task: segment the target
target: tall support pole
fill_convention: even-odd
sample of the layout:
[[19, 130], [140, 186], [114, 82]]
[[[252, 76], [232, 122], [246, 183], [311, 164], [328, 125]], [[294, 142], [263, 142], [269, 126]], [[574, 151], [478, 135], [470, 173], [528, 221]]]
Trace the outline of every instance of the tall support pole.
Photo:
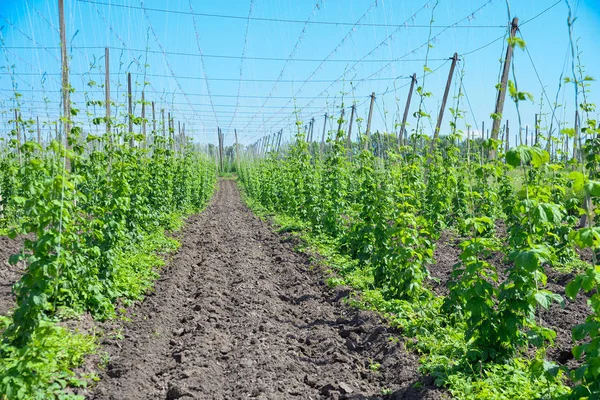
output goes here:
[[277, 140], [277, 153], [279, 153], [280, 149], [281, 141], [283, 133], [283, 129], [282, 128], [279, 132], [279, 134]]
[[[65, 145], [68, 150], [70, 147], [69, 141], [70, 133], [70, 124], [71, 112], [70, 95], [69, 72], [68, 58], [67, 53], [66, 34], [64, 10], [64, 0], [58, 0], [59, 24], [59, 29], [61, 53], [61, 65], [62, 91], [63, 113], [63, 126]], [[67, 156], [66, 161], [66, 169], [70, 171], [70, 160]]]
[[526, 125], [525, 128], [525, 146], [528, 146], [528, 127], [530, 126]]
[[506, 132], [505, 137], [506, 135], [505, 149], [505, 153], [507, 153], [509, 151], [510, 147], [510, 133], [509, 126], [509, 122], [507, 119], [505, 127]]
[[432, 143], [432, 150], [436, 144], [439, 137], [439, 133], [440, 131], [447, 100], [453, 77], [457, 61], [458, 61], [458, 54], [454, 53], [445, 89], [436, 126]]
[[22, 141], [21, 132], [19, 124], [19, 113], [17, 109], [15, 109], [14, 112], [15, 125], [15, 129], [17, 137], [17, 151], [18, 153], [19, 165], [23, 164], [22, 163], [22, 156], [21, 149]]
[[41, 130], [39, 120], [39, 116], [36, 116], [37, 135], [37, 139], [38, 145], [42, 146]]
[[234, 129], [235, 140], [236, 152], [237, 170], [238, 175], [241, 169], [240, 164], [239, 145], [238, 140], [237, 129]]
[[145, 103], [145, 94], [143, 90], [141, 94], [142, 104], [141, 109], [142, 127], [143, 143], [143, 147], [147, 147], [147, 141], [146, 124]]
[[169, 111], [167, 114], [167, 138], [170, 139], [171, 137], [171, 114]]
[[182, 132], [181, 121], [178, 121], [178, 133], [176, 141], [178, 150], [181, 154], [182, 146]]
[[154, 142], [156, 135], [156, 122], [155, 107], [155, 103], [153, 100], [151, 104], [152, 106], [152, 121], [153, 125], [152, 134], [152, 139]]
[[577, 158], [577, 152], [578, 146], [581, 146], [581, 139], [579, 129], [579, 118], [578, 109], [576, 109], [575, 114], [575, 135], [573, 139], [573, 159], [576, 160]]
[[182, 124], [181, 141], [181, 151], [183, 152], [185, 148], [186, 144], [185, 126], [185, 123]]
[[372, 119], [372, 115], [374, 106], [375, 96], [375, 92], [372, 92], [369, 110], [367, 122], [366, 133], [367, 139], [366, 137], [365, 145], [365, 149], [368, 149], [370, 138], [370, 131]]
[[401, 146], [406, 138], [405, 134], [406, 124], [407, 119], [411, 102], [412, 95], [414, 88], [414, 86], [417, 81], [416, 77], [416, 73], [414, 73], [411, 78], [411, 83], [404, 112], [401, 127], [399, 134], [398, 141], [399, 146]]
[[166, 138], [166, 133], [165, 116], [165, 110], [163, 109], [161, 109], [162, 117], [162, 134], [163, 138]]
[[[506, 55], [504, 62], [500, 85], [497, 97], [492, 127], [492, 138], [497, 140], [505, 101], [508, 78], [514, 48], [511, 42], [507, 48]], [[514, 17], [511, 24], [510, 38], [512, 39], [515, 37], [518, 26], [518, 18]], [[496, 158], [496, 153], [494, 149], [492, 149], [491, 157]]]
[[319, 150], [319, 155], [320, 159], [322, 159], [324, 147], [325, 138], [327, 119], [328, 119], [328, 115], [326, 112], [324, 115], [324, 122], [323, 126], [322, 137]]
[[169, 115], [170, 123], [169, 135], [171, 143], [171, 150], [175, 155], [175, 135], [174, 116], [170, 114]]
[[356, 107], [354, 103], [351, 107], [351, 114], [349, 122], [348, 130], [346, 147], [347, 147], [349, 154], [351, 154], [352, 144], [352, 136], [351, 138], [352, 131], [352, 126], [353, 124]]
[[105, 48], [105, 116], [106, 132], [107, 138], [112, 137], [111, 132], [111, 115], [110, 92], [110, 61], [109, 48]]
[[341, 137], [341, 133], [343, 121], [345, 113], [345, 109], [343, 108], [341, 109], [340, 118], [338, 122], [338, 128], [336, 137], [336, 141]]
[[535, 139], [534, 144], [536, 145], [538, 144], [539, 136], [539, 131], [538, 118], [538, 114], [535, 114], [535, 121], [534, 125], [535, 129]]
[[128, 103], [128, 134], [131, 135], [130, 138], [130, 147], [134, 147], [133, 130], [133, 115], [132, 96], [132, 92], [131, 73], [127, 73], [127, 77]]
[[219, 127], [218, 129], [219, 139], [219, 147], [220, 165], [220, 169], [222, 173], [224, 171], [223, 158], [223, 136], [222, 131]]
[[485, 121], [482, 121], [481, 130], [481, 138], [483, 142], [485, 139]]
[[481, 150], [481, 160], [480, 160], [483, 164], [484, 152], [484, 148], [483, 143], [485, 140], [485, 121], [482, 121], [481, 130], [481, 140], [482, 140], [480, 148]]

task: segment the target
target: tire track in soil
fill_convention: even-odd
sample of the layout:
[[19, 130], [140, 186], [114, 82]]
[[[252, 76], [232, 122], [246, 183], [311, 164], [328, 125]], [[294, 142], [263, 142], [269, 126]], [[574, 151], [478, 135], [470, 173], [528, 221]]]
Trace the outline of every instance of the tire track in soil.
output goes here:
[[[118, 399], [330, 399], [433, 399], [448, 398], [447, 392], [434, 386], [429, 378], [419, 382], [417, 355], [406, 351], [400, 334], [388, 327], [373, 313], [355, 310], [342, 304], [342, 299], [349, 291], [328, 289], [319, 270], [311, 269], [306, 256], [295, 252], [289, 240], [274, 233], [244, 205], [234, 182], [225, 180], [204, 213], [190, 218], [185, 229], [181, 248], [159, 282], [143, 303], [133, 308], [134, 318], [125, 328], [125, 340], [105, 345], [111, 359], [100, 382], [86, 398], [99, 400]], [[378, 371], [371, 371], [369, 366], [376, 363], [382, 364]], [[390, 389], [391, 395], [381, 396], [383, 389]]]

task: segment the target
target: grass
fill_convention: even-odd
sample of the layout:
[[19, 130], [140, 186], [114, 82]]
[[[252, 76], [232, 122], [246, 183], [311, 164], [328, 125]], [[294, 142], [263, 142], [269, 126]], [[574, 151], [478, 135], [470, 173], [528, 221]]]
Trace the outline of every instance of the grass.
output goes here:
[[[88, 380], [95, 377], [77, 375], [73, 370], [82, 364], [85, 356], [95, 352], [97, 347], [96, 338], [91, 335], [70, 332], [64, 328], [59, 326], [54, 322], [46, 321], [41, 323], [35, 331], [30, 343], [24, 347], [15, 347], [4, 341], [0, 347], [2, 355], [0, 359], [0, 392], [4, 399], [83, 399], [83, 397], [65, 393], [66, 387], [86, 387]], [[5, 330], [10, 322], [10, 318], [0, 317], [1, 330]]]

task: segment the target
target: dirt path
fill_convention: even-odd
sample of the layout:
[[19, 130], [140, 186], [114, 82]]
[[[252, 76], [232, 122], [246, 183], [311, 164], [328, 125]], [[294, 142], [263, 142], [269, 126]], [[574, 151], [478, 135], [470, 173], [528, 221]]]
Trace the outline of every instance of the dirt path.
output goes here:
[[292, 243], [271, 231], [268, 226], [253, 215], [243, 203], [234, 182], [222, 181], [213, 201], [204, 213], [189, 220], [183, 239], [182, 247], [156, 286], [156, 291], [131, 311], [135, 316], [123, 332], [125, 339], [104, 346], [111, 356], [105, 373], [89, 399], [331, 399], [432, 399], [447, 398], [445, 392], [432, 386], [430, 382], [419, 382], [417, 355], [404, 351], [404, 342], [391, 339], [399, 334], [388, 329], [371, 313], [357, 311], [342, 305], [343, 293], [330, 291], [324, 284], [321, 273], [310, 268], [306, 256], [294, 252]]

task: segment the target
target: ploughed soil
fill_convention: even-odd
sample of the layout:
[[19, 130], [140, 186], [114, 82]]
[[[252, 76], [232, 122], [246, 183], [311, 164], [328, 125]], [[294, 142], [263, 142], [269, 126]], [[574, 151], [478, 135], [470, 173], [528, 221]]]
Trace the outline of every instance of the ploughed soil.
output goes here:
[[431, 379], [418, 374], [418, 356], [406, 351], [401, 334], [389, 327], [373, 313], [357, 310], [345, 305], [343, 299], [350, 291], [328, 289], [321, 270], [311, 267], [307, 256], [295, 252], [293, 240], [273, 232], [244, 205], [234, 182], [225, 180], [205, 212], [188, 220], [182, 239], [182, 246], [154, 288], [142, 303], [131, 308], [132, 321], [123, 327], [123, 340], [104, 340], [104, 348], [111, 357], [99, 383], [86, 394], [88, 399], [267, 399], [432, 399], [449, 398], [447, 392], [434, 386]]
[[14, 254], [17, 254], [22, 251], [23, 245], [24, 237], [19, 237], [14, 240], [0, 235], [0, 315], [6, 315], [9, 310], [15, 305], [15, 299], [12, 292], [12, 285], [19, 280], [24, 271], [24, 265], [10, 265], [8, 261], [10, 256]]
[[[568, 299], [565, 294], [565, 287], [576, 275], [572, 273], [568, 274], [558, 272], [548, 266], [545, 270], [548, 279], [545, 289], [561, 295], [565, 301], [565, 308], [557, 303], [553, 303], [548, 310], [540, 310], [539, 315], [544, 326], [553, 329], [557, 335], [554, 341], [554, 345], [548, 349], [547, 358], [571, 368], [579, 367], [580, 361], [573, 359], [572, 348], [574, 344], [571, 333], [572, 328], [585, 321], [591, 310], [587, 303], [588, 298], [586, 294], [580, 293], [575, 300]], [[437, 294], [444, 295], [448, 293], [447, 285], [450, 280], [454, 265], [459, 262], [460, 249], [459, 244], [463, 240], [450, 231], [444, 231], [436, 245], [434, 256], [436, 263], [429, 267], [430, 274], [435, 279], [432, 283], [432, 288]], [[487, 261], [496, 267], [500, 282], [506, 278], [508, 269], [510, 265], [502, 253], [493, 253]], [[506, 235], [505, 231], [496, 232], [500, 238]]]

